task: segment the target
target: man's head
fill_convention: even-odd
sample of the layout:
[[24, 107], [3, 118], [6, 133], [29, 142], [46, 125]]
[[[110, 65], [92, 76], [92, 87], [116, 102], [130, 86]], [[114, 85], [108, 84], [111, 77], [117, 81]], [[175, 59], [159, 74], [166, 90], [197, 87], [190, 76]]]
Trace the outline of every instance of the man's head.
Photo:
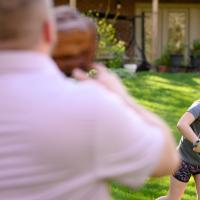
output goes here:
[[0, 50], [12, 50], [16, 49], [25, 50], [36, 50], [41, 51], [46, 53], [50, 52], [50, 48], [51, 49], [56, 37], [54, 29], [53, 20], [51, 10], [52, 4], [51, 0], [16, 0], [12, 1], [8, 0], [0, 0]]
[[87, 17], [81, 16], [79, 12], [67, 6], [64, 6], [56, 8], [55, 12], [57, 24], [58, 34], [58, 42], [54, 51], [53, 55], [60, 68], [66, 75], [70, 75], [74, 68], [80, 68], [86, 71], [90, 69], [94, 57], [96, 46], [96, 27], [94, 23]]

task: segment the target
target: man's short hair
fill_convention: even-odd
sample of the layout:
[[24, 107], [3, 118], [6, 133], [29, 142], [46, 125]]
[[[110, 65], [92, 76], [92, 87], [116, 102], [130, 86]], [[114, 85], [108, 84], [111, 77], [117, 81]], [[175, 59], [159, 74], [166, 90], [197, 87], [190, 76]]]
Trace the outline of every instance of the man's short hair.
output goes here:
[[50, 16], [49, 11], [50, 13], [51, 0], [13, 0], [15, 1], [7, 0], [0, 0], [0, 47], [1, 49], [7, 46], [8, 42], [11, 49], [17, 48], [18, 49], [31, 48], [35, 44], [40, 37], [42, 26], [45, 20]]

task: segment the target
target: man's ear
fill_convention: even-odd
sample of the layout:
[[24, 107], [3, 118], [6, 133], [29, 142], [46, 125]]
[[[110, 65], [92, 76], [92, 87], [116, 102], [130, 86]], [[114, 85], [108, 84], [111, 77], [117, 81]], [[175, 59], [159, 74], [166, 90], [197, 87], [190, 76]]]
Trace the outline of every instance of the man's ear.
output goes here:
[[43, 28], [42, 26], [43, 32], [43, 38], [45, 43], [51, 46], [55, 46], [54, 45], [56, 41], [56, 32], [54, 23], [53, 23], [49, 21], [45, 21], [43, 24]]
[[46, 43], [51, 43], [52, 39], [52, 31], [50, 26], [51, 26], [49, 22], [47, 21], [46, 20], [43, 24], [43, 28], [42, 26], [43, 32], [43, 38]]

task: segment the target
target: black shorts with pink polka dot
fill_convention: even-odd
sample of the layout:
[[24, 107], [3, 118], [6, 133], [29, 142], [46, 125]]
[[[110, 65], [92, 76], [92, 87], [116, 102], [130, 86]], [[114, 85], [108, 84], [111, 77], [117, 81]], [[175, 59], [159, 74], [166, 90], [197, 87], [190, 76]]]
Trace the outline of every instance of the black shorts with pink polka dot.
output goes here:
[[180, 166], [179, 167], [179, 168], [175, 173], [173, 176], [178, 180], [182, 182], [186, 182], [186, 184], [189, 180], [191, 176], [196, 176], [194, 175], [200, 174], [200, 166], [191, 164], [184, 161], [182, 161]]

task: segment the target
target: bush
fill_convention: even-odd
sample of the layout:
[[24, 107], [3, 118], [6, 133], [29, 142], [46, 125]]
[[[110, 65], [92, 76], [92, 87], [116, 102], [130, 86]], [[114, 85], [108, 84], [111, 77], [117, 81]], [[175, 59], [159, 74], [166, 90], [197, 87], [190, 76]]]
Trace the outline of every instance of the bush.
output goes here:
[[109, 68], [122, 68], [123, 66], [123, 55], [117, 54], [116, 54], [112, 56], [114, 57], [105, 61], [105, 65]]
[[171, 55], [172, 54], [180, 55], [184, 54], [185, 47], [184, 43], [180, 42], [176, 42], [178, 43], [169, 43], [167, 49], [168, 47], [168, 49]]
[[155, 62], [156, 66], [162, 66], [160, 65], [165, 66], [170, 66], [171, 64], [170, 52], [168, 48], [168, 46], [165, 50]]
[[193, 41], [193, 45], [191, 51], [191, 55], [195, 58], [199, 56], [200, 56], [200, 39], [197, 39]]
[[110, 22], [105, 18], [98, 19], [98, 13], [94, 14], [90, 11], [89, 12], [87, 15], [91, 17], [94, 20], [97, 25], [97, 31], [99, 38], [98, 49], [97, 47], [96, 57], [97, 59], [108, 60], [106, 61], [105, 62], [106, 66], [110, 68], [119, 68], [123, 66], [123, 58], [125, 51], [125, 42], [116, 38], [116, 30], [112, 23]]

